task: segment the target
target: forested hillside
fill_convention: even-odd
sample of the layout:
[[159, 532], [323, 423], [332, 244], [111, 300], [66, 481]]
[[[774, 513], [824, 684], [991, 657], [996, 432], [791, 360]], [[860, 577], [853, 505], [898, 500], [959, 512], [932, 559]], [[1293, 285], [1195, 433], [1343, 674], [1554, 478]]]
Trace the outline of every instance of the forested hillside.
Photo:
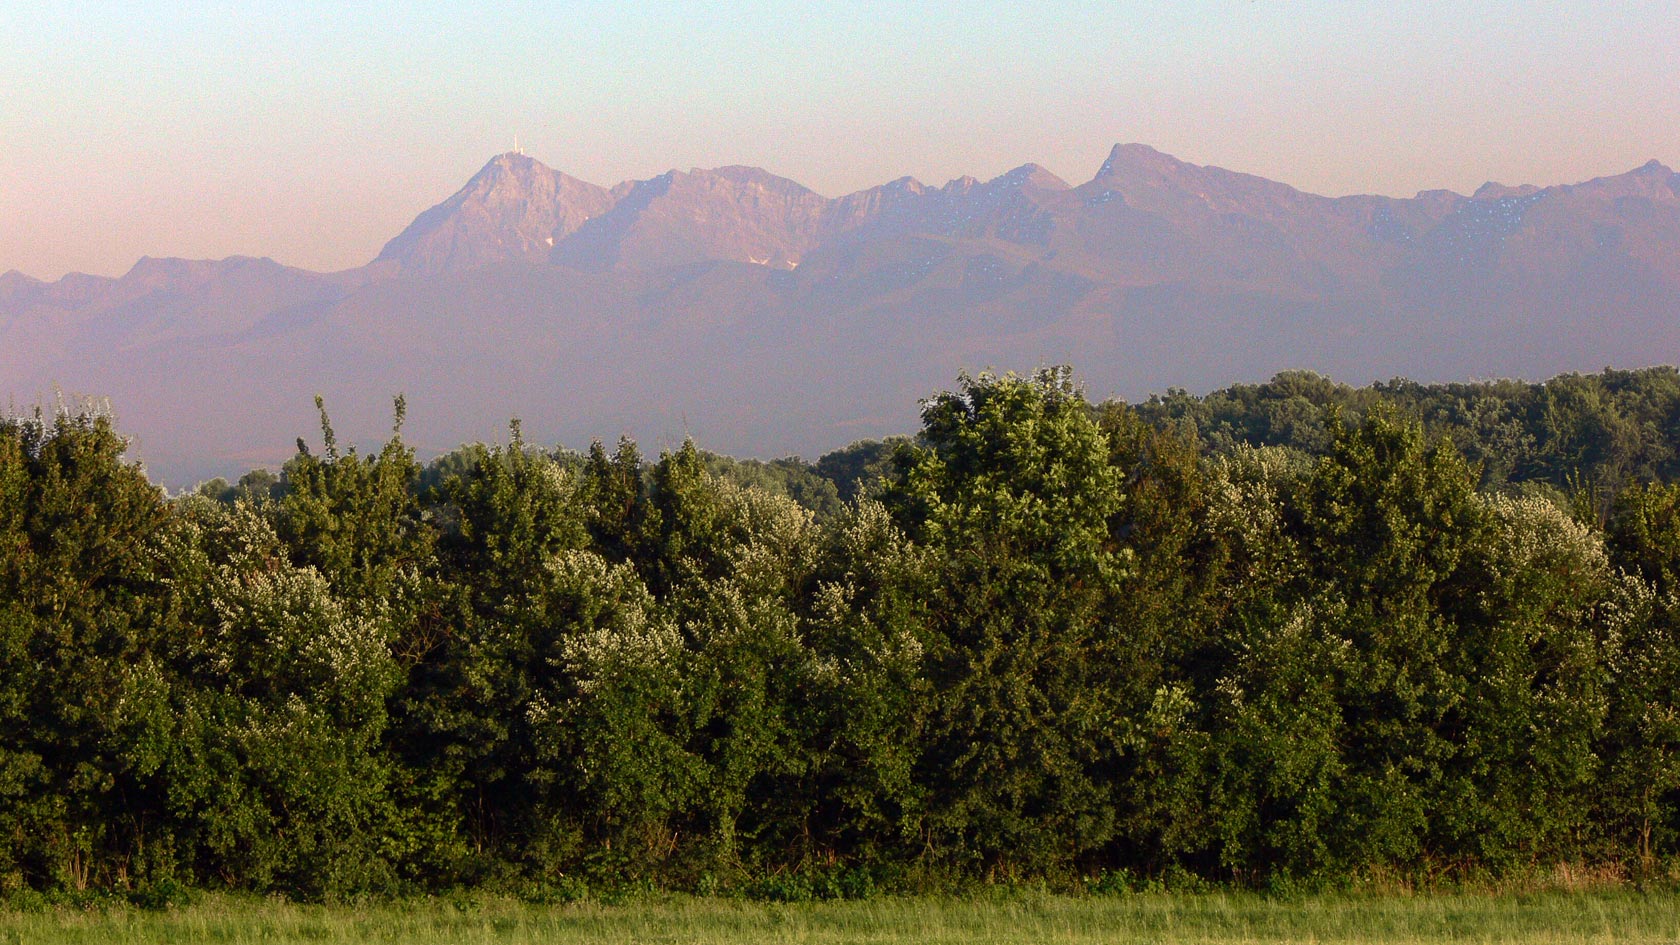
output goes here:
[[685, 447], [647, 458], [629, 441], [573, 455], [523, 443], [469, 447], [423, 466], [398, 434], [370, 455], [339, 446], [323, 410], [322, 436], [283, 467], [171, 499], [124, 459], [125, 442], [103, 414], [73, 411], [0, 418], [0, 888], [141, 890], [178, 883], [318, 896], [493, 884], [538, 891], [630, 882], [834, 897], [957, 879], [1198, 877], [1223, 882], [1500, 873], [1563, 862], [1607, 864], [1641, 876], [1673, 870], [1680, 847], [1680, 483], [1680, 377], [1672, 368], [1519, 382], [1349, 388], [1303, 373], [1197, 398], [1177, 392], [1139, 404], [1089, 404], [1063, 368], [1028, 377], [978, 375], [925, 402], [918, 435], [802, 461], [738, 461]]

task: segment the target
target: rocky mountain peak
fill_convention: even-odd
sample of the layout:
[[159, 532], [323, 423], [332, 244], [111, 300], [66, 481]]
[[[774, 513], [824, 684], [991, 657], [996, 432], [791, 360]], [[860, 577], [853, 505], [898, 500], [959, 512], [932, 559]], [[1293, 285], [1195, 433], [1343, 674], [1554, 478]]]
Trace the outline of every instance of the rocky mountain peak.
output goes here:
[[405, 271], [447, 271], [515, 261], [537, 262], [545, 259], [555, 243], [577, 231], [586, 221], [611, 209], [617, 198], [605, 189], [563, 174], [520, 152], [507, 152], [493, 157], [454, 196], [419, 215], [412, 224], [385, 246], [376, 261], [395, 260]]
[[9, 291], [28, 286], [35, 286], [42, 285], [42, 281], [27, 275], [16, 269], [11, 269], [0, 275], [0, 291]]
[[1492, 181], [1488, 181], [1483, 184], [1472, 194], [1472, 198], [1480, 200], [1497, 199], [1512, 197], [1523, 197], [1539, 192], [1542, 188], [1531, 184], [1512, 186]]
[[734, 165], [710, 169], [672, 170], [623, 191], [610, 211], [593, 220], [552, 251], [552, 261], [591, 270], [614, 268], [644, 269], [676, 263], [723, 259], [790, 270], [816, 241], [832, 202], [798, 183], [756, 167]]
[[26, 297], [35, 297], [45, 287], [44, 283], [13, 268], [0, 275], [0, 302], [12, 304]]
[[1047, 169], [1037, 163], [1027, 163], [1011, 170], [991, 183], [1000, 183], [1011, 187], [1030, 188], [1046, 191], [1062, 191], [1070, 189], [1069, 184]]
[[1191, 166], [1150, 146], [1138, 143], [1115, 144], [1095, 176], [1098, 181], [1121, 173], [1145, 171], [1161, 174], [1170, 173]]
[[1039, 165], [928, 187], [908, 177], [831, 200], [765, 170], [742, 166], [676, 171], [602, 190], [517, 153], [497, 155], [388, 245], [378, 266], [332, 274], [302, 272], [262, 260], [143, 260], [121, 279], [71, 274], [45, 284], [16, 272], [0, 276], [0, 375], [17, 397], [57, 387], [114, 393], [159, 469], [293, 441], [301, 405], [316, 391], [377, 416], [397, 389], [425, 396], [425, 441], [443, 446], [485, 433], [484, 421], [528, 402], [578, 423], [543, 435], [583, 442], [604, 430], [687, 431], [686, 404], [704, 404], [765, 450], [799, 452], [846, 442], [763, 438], [878, 435], [860, 423], [888, 415], [879, 396], [907, 404], [956, 364], [1028, 367], [1075, 358], [1102, 371], [1101, 386], [1201, 384], [1298, 365], [1387, 378], [1420, 370], [1517, 374], [1649, 359], [1680, 347], [1680, 175], [1658, 162], [1590, 181], [1532, 188], [1491, 184], [1474, 197], [1437, 190], [1414, 198], [1314, 196], [1257, 176], [1187, 163], [1144, 145], [1117, 145], [1096, 179], [1071, 189]]
[[1642, 199], [1670, 205], [1680, 205], [1680, 174], [1655, 159], [1622, 174], [1596, 178], [1574, 185], [1566, 185], [1562, 188], [1577, 196], [1603, 200]]

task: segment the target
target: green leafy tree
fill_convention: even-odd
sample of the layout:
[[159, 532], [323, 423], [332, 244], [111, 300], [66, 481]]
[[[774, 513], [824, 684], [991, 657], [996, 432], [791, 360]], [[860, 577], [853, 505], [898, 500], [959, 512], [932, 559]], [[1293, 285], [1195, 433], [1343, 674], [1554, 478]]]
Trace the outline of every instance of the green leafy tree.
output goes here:
[[647, 528], [648, 491], [643, 464], [635, 442], [623, 437], [610, 458], [599, 440], [592, 442], [584, 463], [583, 479], [585, 500], [589, 510], [589, 530], [595, 546], [613, 562], [631, 561], [643, 552], [640, 543]]
[[883, 440], [862, 440], [820, 457], [815, 466], [816, 473], [834, 483], [839, 501], [850, 504], [858, 499], [876, 496], [883, 487], [891, 471], [893, 455], [906, 440], [902, 436]]
[[1680, 568], [1680, 484], [1634, 486], [1619, 497], [1610, 521], [1608, 539], [1612, 560], [1627, 572], [1607, 610], [1611, 675], [1607, 688], [1611, 700], [1601, 752], [1607, 758], [1600, 820], [1612, 825], [1623, 849], [1631, 845], [1645, 871], [1653, 870], [1661, 857], [1680, 846], [1680, 697]]
[[1457, 616], [1455, 642], [1466, 694], [1452, 714], [1456, 755], [1447, 768], [1449, 793], [1436, 801], [1437, 838], [1496, 870], [1541, 858], [1566, 860], [1589, 854], [1579, 840], [1588, 829], [1593, 789], [1600, 775], [1596, 746], [1610, 702], [1601, 612], [1613, 589], [1613, 577], [1601, 535], [1544, 498], [1485, 498], [1487, 527], [1465, 553], [1464, 570], [1473, 589]]
[[694, 725], [692, 749], [707, 769], [696, 813], [708, 844], [708, 857], [726, 865], [739, 861], [764, 831], [774, 831], [787, 782], [802, 775], [800, 707], [810, 670], [810, 658], [794, 607], [793, 594], [810, 570], [815, 536], [812, 515], [788, 499], [725, 482], [708, 474], [693, 443], [663, 456], [651, 475], [647, 577], [682, 632], [686, 649], [685, 686]]
[[532, 833], [546, 789], [533, 782], [534, 750], [526, 713], [535, 694], [556, 671], [552, 663], [569, 628], [563, 603], [554, 599], [547, 564], [553, 556], [586, 545], [585, 515], [574, 476], [552, 458], [526, 448], [515, 423], [509, 444], [493, 449], [478, 445], [460, 451], [455, 473], [435, 485], [449, 526], [439, 539], [434, 590], [440, 617], [424, 623], [430, 633], [413, 647], [395, 743], [420, 793], [465, 840], [454, 866], [437, 864], [440, 869], [481, 873], [499, 859], [519, 859], [519, 845]]
[[1347, 772], [1341, 799], [1343, 846], [1357, 863], [1414, 862], [1432, 851], [1431, 816], [1456, 788], [1446, 783], [1468, 685], [1455, 620], [1467, 591], [1460, 566], [1467, 549], [1483, 539], [1485, 511], [1472, 492], [1472, 473], [1447, 441], [1426, 442], [1420, 425], [1387, 408], [1371, 410], [1362, 426], [1348, 427], [1333, 418], [1334, 443], [1305, 490], [1300, 516], [1301, 543], [1322, 613], [1339, 615], [1330, 631], [1345, 640], [1351, 651], [1338, 681]]
[[322, 402], [318, 396], [325, 453], [314, 455], [300, 439], [298, 454], [282, 468], [281, 495], [271, 513], [276, 530], [296, 564], [314, 567], [337, 588], [349, 594], [378, 598], [395, 593], [398, 582], [411, 580], [430, 555], [433, 533], [423, 526], [415, 489], [420, 471], [411, 450], [399, 437], [406, 410], [403, 398], [397, 398], [393, 436], [376, 455], [359, 456], [353, 447], [341, 453]]
[[671, 858], [705, 783], [705, 765], [692, 746], [695, 724], [688, 687], [688, 650], [680, 630], [661, 610], [630, 563], [613, 564], [595, 551], [568, 551], [550, 557], [543, 568], [552, 617], [566, 629], [549, 661], [556, 674], [534, 690], [525, 712], [534, 750], [533, 781], [549, 789], [551, 800], [535, 846], [552, 870], [581, 865], [640, 872], [661, 870]]
[[294, 564], [272, 526], [254, 505], [241, 501], [231, 508], [206, 502], [181, 508], [182, 522], [173, 554], [177, 579], [174, 606], [199, 633], [174, 640], [163, 650], [173, 681], [173, 729], [167, 753], [168, 806], [180, 828], [179, 843], [201, 877], [255, 890], [279, 889], [310, 896], [395, 888], [403, 829], [384, 741], [389, 704], [403, 677], [391, 651], [391, 613], [384, 600], [350, 597], [336, 591], [315, 566]]
[[140, 467], [122, 461], [126, 445], [102, 412], [60, 410], [52, 416], [0, 417], [0, 839], [0, 885], [78, 888], [112, 884], [148, 870], [145, 849], [157, 812], [148, 781], [161, 762], [157, 750], [165, 696], [150, 653], [160, 631], [166, 578], [154, 553], [169, 518], [161, 491], [148, 483]]
[[898, 529], [881, 503], [865, 498], [825, 524], [809, 585], [798, 597], [814, 663], [804, 693], [808, 698], [804, 751], [807, 767], [794, 793], [801, 807], [789, 813], [812, 859], [871, 864], [914, 855], [919, 845], [929, 788], [916, 779], [919, 748], [924, 742], [931, 691], [923, 662], [929, 630], [930, 565], [927, 554]]
[[1109, 445], [1066, 370], [1056, 368], [1030, 378], [984, 375], [963, 378], [961, 389], [924, 403], [922, 440], [899, 453], [899, 472], [886, 498], [902, 528], [934, 555], [926, 658], [933, 694], [918, 777], [929, 788], [927, 838], [934, 852], [962, 864], [994, 869], [1039, 868], [1101, 845], [1113, 833], [1113, 815], [1099, 774], [1120, 736], [1106, 667], [1092, 657], [1110, 633], [1106, 607], [1127, 563], [1109, 534], [1109, 521], [1121, 508], [1120, 476], [1109, 462]]
[[1340, 845], [1338, 794], [1346, 769], [1341, 749], [1343, 720], [1336, 682], [1352, 651], [1331, 629], [1342, 615], [1338, 605], [1301, 592], [1306, 559], [1292, 524], [1315, 464], [1289, 447], [1240, 448], [1211, 464], [1205, 502], [1207, 540], [1213, 543], [1223, 564], [1215, 595], [1226, 603], [1195, 662], [1206, 713], [1202, 725], [1208, 736], [1207, 810], [1178, 818], [1201, 830], [1176, 833], [1177, 846], [1189, 852], [1212, 852], [1219, 867], [1237, 876], [1299, 876], [1320, 874], [1348, 866]]

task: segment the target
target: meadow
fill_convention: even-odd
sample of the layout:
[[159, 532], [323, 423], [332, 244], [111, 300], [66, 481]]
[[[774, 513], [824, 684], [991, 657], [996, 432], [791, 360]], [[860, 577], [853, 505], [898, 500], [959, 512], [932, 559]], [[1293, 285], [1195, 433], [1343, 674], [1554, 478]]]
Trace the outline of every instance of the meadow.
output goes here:
[[1680, 943], [1680, 896], [1622, 888], [1581, 892], [1333, 893], [1275, 897], [1239, 892], [1141, 894], [1079, 897], [1031, 892], [992, 893], [973, 897], [924, 897], [788, 904], [658, 894], [614, 905], [595, 901], [542, 905], [495, 897], [433, 898], [358, 904], [316, 905], [243, 895], [206, 895], [186, 905], [155, 912], [126, 906], [84, 909], [63, 906], [0, 913], [0, 944], [111, 945], [118, 943], [443, 943], [513, 945], [524, 943], [936, 943], [1242, 943], [1269, 942], [1357, 943], [1488, 942], [1563, 943]]

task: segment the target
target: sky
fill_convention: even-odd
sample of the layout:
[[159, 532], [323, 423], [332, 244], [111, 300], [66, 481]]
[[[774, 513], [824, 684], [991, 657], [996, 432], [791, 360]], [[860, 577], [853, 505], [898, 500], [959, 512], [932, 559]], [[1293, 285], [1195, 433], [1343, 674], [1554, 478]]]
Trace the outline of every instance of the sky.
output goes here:
[[1314, 193], [1407, 195], [1440, 187], [1468, 193], [1483, 182], [1561, 184], [1629, 170], [1652, 158], [1680, 165], [1680, 4], [1673, 0], [1608, 1], [1224, 0], [992, 3], [587, 2], [51, 2], [0, 2], [0, 267], [51, 280], [71, 271], [120, 276], [141, 256], [269, 256], [289, 265], [328, 271], [364, 265], [419, 212], [449, 196], [493, 155], [518, 145], [548, 165], [604, 186], [677, 168], [755, 164], [834, 197], [908, 174], [935, 184], [967, 173], [984, 179], [1033, 160], [1076, 184], [1092, 177], [1113, 143], [1143, 142], [1185, 160], [1262, 175]]

